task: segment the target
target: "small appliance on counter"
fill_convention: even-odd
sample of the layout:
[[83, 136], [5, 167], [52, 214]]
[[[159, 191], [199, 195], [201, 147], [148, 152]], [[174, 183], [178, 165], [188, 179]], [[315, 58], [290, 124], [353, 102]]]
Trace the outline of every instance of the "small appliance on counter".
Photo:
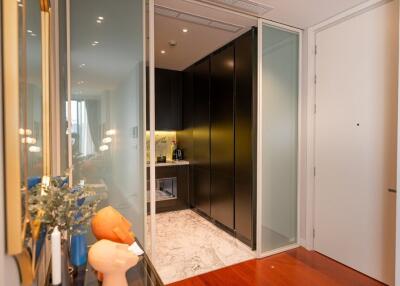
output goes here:
[[166, 156], [157, 156], [157, 163], [166, 163], [167, 159], [166, 161]]
[[183, 150], [179, 148], [176, 148], [173, 152], [173, 160], [183, 160]]

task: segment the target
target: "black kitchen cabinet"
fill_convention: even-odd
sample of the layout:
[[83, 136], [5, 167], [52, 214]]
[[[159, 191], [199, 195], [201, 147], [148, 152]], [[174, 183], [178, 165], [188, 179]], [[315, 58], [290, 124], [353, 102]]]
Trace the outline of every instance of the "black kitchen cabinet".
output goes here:
[[206, 217], [254, 249], [256, 241], [256, 168], [257, 160], [256, 153], [257, 131], [257, 58], [257, 29], [253, 29], [219, 50], [213, 53], [184, 71], [184, 100], [183, 131], [178, 132], [178, 142], [182, 142], [184, 149], [188, 149], [189, 159], [193, 164], [191, 168], [190, 205]]
[[252, 30], [235, 41], [235, 141], [235, 188], [235, 228], [237, 237], [255, 248], [256, 227], [255, 223], [256, 219], [256, 183], [255, 179], [256, 165], [256, 161], [257, 115], [256, 111], [257, 105], [256, 97], [257, 85], [256, 69], [257, 63], [256, 54], [256, 31]]
[[194, 102], [193, 117], [193, 181], [194, 203], [195, 207], [204, 213], [210, 216], [210, 70], [210, 61], [208, 58], [196, 65], [193, 69], [193, 98]]
[[[178, 147], [183, 150], [184, 158], [187, 161], [193, 162], [193, 155], [194, 151], [193, 144], [193, 119], [194, 97], [194, 88], [193, 84], [194, 76], [193, 72], [194, 68], [191, 67], [183, 72], [183, 85], [182, 108], [182, 130], [177, 131], [177, 137]], [[189, 165], [189, 203], [191, 207], [195, 207], [195, 199], [193, 187], [194, 187], [193, 180], [194, 179], [193, 174], [194, 169], [193, 165]]]
[[[181, 130], [182, 128], [182, 77], [182, 73], [183, 72], [156, 68], [155, 71], [155, 130]], [[148, 131], [150, 126], [149, 121], [149, 91], [147, 87], [147, 100], [146, 127]]]
[[211, 88], [210, 105], [211, 115], [210, 119], [211, 141], [211, 207], [211, 217], [228, 228], [234, 230], [234, 129], [234, 45], [229, 45], [211, 56]]

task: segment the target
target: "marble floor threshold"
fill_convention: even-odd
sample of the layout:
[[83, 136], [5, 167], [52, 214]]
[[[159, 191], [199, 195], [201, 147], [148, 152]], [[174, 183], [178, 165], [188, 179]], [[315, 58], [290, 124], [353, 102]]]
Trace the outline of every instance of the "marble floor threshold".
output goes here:
[[156, 231], [157, 235], [155, 247], [155, 255], [152, 255], [152, 262], [164, 284], [168, 284], [205, 273], [255, 258], [255, 252], [251, 250], [248, 246], [236, 239], [193, 211], [191, 210], [178, 211], [156, 214], [156, 220], [157, 224]]

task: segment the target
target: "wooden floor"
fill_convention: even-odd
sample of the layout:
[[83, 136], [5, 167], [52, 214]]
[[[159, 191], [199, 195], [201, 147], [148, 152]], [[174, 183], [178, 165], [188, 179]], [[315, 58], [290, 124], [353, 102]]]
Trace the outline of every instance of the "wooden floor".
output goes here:
[[266, 258], [257, 260], [252, 260], [218, 270], [171, 284], [170, 286], [249, 286], [321, 286], [327, 285], [331, 286], [374, 286], [383, 284], [316, 252], [311, 252], [301, 247], [289, 251]]

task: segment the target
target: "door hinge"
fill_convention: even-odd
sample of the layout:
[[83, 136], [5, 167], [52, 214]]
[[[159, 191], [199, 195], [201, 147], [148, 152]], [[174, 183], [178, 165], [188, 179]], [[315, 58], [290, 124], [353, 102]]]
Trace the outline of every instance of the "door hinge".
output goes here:
[[314, 178], [316, 175], [316, 167], [314, 167]]
[[317, 75], [315, 75], [314, 78], [314, 83], [316, 86], [317, 82]]
[[315, 238], [315, 229], [313, 229], [313, 238]]

